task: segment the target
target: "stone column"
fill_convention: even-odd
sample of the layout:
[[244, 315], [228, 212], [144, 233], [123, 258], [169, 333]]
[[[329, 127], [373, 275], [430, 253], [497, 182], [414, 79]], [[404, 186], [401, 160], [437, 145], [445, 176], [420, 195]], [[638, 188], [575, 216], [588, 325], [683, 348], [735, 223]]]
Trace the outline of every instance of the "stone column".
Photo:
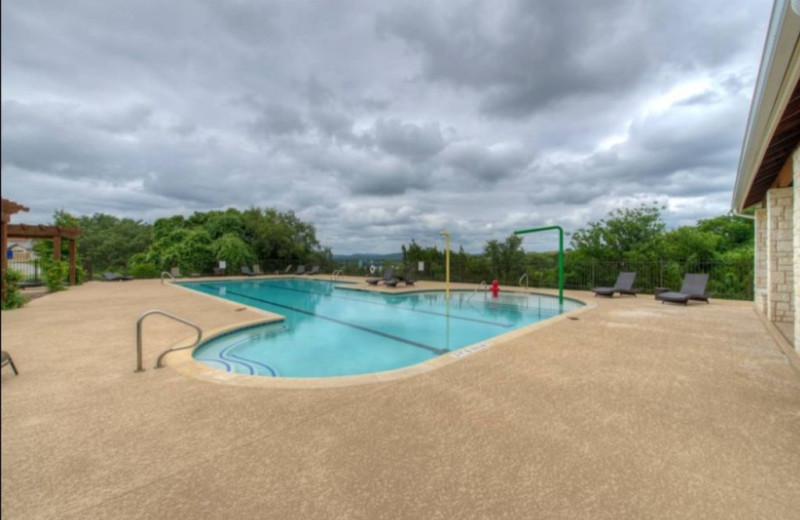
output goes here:
[[794, 219], [793, 204], [793, 188], [771, 188], [767, 194], [767, 316], [771, 321], [780, 322], [794, 322], [794, 278], [793, 223]]
[[754, 301], [757, 309], [763, 316], [767, 317], [767, 259], [768, 255], [767, 240], [767, 209], [759, 209], [754, 212], [755, 220], [754, 268]]
[[[800, 203], [794, 203], [793, 210], [793, 260], [794, 294], [794, 347], [797, 352], [800, 352]], [[797, 201], [800, 194], [800, 147], [793, 153], [793, 182], [794, 200]]]

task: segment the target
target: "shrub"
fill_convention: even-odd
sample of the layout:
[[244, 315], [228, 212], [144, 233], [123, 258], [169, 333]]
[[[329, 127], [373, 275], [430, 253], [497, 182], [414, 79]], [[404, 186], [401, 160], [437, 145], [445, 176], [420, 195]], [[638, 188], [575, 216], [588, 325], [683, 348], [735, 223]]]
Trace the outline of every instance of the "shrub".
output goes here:
[[2, 302], [2, 310], [9, 310], [21, 307], [27, 302], [27, 298], [20, 293], [19, 284], [25, 276], [21, 273], [14, 270], [8, 269], [5, 274], [4, 279], [6, 290], [6, 297]]
[[130, 275], [131, 275], [138, 279], [154, 278], [158, 278], [160, 275], [160, 271], [156, 265], [149, 263], [137, 263], [132, 265], [129, 271]]
[[65, 289], [64, 284], [69, 273], [69, 266], [68, 262], [56, 260], [49, 260], [45, 262], [43, 260], [43, 277], [44, 283], [47, 288], [48, 292], [57, 292]]

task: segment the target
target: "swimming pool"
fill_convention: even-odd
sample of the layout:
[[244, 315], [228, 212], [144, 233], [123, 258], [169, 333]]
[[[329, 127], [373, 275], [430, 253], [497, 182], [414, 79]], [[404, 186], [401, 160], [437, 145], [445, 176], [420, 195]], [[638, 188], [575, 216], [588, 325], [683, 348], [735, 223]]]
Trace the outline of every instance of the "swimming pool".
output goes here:
[[184, 287], [286, 316], [282, 322], [236, 330], [205, 342], [194, 351], [193, 356], [199, 362], [218, 369], [236, 373], [272, 377], [322, 378], [388, 371], [420, 363], [557, 315], [583, 305], [575, 300], [566, 300], [560, 306], [557, 298], [546, 295], [503, 293], [495, 300], [488, 294], [472, 292], [451, 292], [449, 301], [441, 291], [432, 291], [394, 294], [346, 289], [346, 284], [315, 280], [289, 279], [210, 281], [182, 283]]

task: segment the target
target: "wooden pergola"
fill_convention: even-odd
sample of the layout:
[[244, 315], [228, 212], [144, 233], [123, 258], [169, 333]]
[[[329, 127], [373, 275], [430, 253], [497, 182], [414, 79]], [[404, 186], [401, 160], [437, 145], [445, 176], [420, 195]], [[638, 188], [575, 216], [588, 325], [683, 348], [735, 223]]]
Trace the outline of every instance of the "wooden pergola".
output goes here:
[[69, 281], [72, 286], [76, 283], [76, 245], [75, 241], [80, 234], [80, 229], [57, 226], [30, 225], [20, 224], [10, 224], [11, 216], [22, 211], [28, 212], [29, 208], [18, 203], [2, 198], [2, 277], [2, 299], [6, 298], [5, 274], [8, 268], [7, 251], [9, 238], [16, 239], [27, 239], [31, 238], [42, 239], [53, 239], [54, 260], [61, 260], [61, 242], [63, 238], [69, 240]]

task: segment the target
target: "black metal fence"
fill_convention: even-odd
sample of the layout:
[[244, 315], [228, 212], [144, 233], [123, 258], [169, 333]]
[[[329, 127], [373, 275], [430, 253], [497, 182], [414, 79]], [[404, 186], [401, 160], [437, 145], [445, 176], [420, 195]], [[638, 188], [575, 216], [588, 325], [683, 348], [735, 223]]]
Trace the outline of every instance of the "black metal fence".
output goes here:
[[[709, 280], [707, 291], [715, 297], [726, 299], [753, 300], [753, 259], [745, 257], [738, 261], [720, 262], [709, 262], [664, 260], [631, 262], [571, 261], [568, 257], [565, 263], [565, 289], [587, 290], [600, 286], [613, 286], [620, 271], [630, 271], [638, 273], [634, 287], [645, 293], [651, 293], [661, 287], [679, 290], [685, 273], [709, 273]], [[451, 258], [450, 280], [454, 282], [469, 283], [490, 282], [496, 278], [502, 285], [553, 288], [558, 287], [558, 275], [556, 261], [554, 257], [530, 258], [510, 264], [492, 265], [486, 257]], [[337, 260], [321, 266], [320, 273], [329, 274], [337, 270], [348, 276], [380, 276], [385, 268], [391, 268], [401, 274], [407, 274], [418, 280], [445, 281], [445, 261], [403, 263], [401, 259], [391, 260], [376, 260]], [[295, 274], [298, 265], [292, 265], [288, 272], [286, 260], [266, 259], [260, 262], [260, 268], [266, 274]], [[33, 282], [41, 278], [40, 261], [16, 262], [10, 260], [8, 265], [21, 272]], [[161, 270], [155, 270], [148, 275], [133, 272], [137, 277], [158, 276]], [[92, 265], [85, 261], [84, 267], [91, 280]], [[238, 275], [238, 268], [227, 271]], [[312, 268], [311, 264], [306, 264], [306, 272]], [[207, 276], [213, 273], [199, 273]]]
[[[753, 260], [745, 258], [741, 261], [727, 262], [706, 262], [661, 260], [624, 263], [595, 261], [565, 262], [565, 289], [587, 290], [600, 286], [613, 286], [619, 273], [623, 271], [637, 272], [635, 287], [644, 293], [652, 293], [658, 288], [680, 289], [684, 275], [688, 273], [709, 273], [707, 292], [718, 298], [744, 300], [753, 300]], [[533, 262], [502, 266], [494, 268], [485, 263], [470, 264], [451, 262], [450, 278], [452, 282], [475, 283], [497, 279], [502, 285], [548, 288], [558, 288], [558, 272], [555, 262]], [[405, 265], [399, 260], [369, 262], [363, 261], [337, 262], [335, 269], [342, 269], [344, 275], [359, 276], [380, 275], [385, 268], [391, 268], [398, 272], [405, 273], [422, 280], [445, 281], [445, 262], [416, 263]]]
[[17, 271], [23, 275], [23, 284], [37, 284], [42, 283], [42, 272], [40, 259], [24, 260], [7, 259], [8, 268]]

